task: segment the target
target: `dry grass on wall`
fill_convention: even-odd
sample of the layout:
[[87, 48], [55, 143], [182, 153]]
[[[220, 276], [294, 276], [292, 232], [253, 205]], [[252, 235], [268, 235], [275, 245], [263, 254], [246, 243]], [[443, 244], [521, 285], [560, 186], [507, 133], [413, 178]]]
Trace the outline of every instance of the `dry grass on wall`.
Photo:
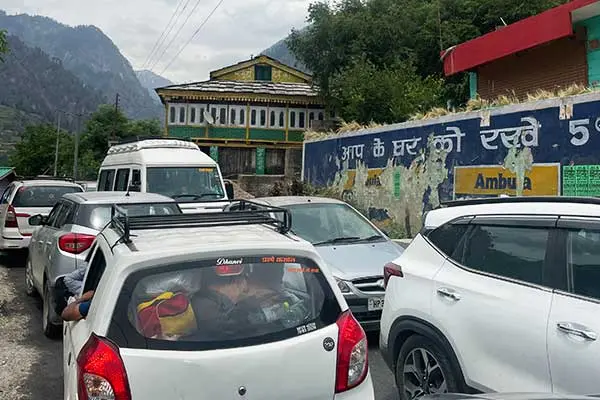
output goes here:
[[[492, 101], [479, 98], [469, 100], [465, 107], [454, 111], [440, 107], [433, 108], [426, 113], [417, 113], [411, 116], [410, 121], [425, 120], [433, 119], [448, 115], [488, 109], [517, 104], [557, 98], [561, 98], [589, 93], [593, 90], [583, 85], [574, 84], [564, 88], [561, 88], [551, 91], [540, 89], [533, 93], [528, 93], [525, 99], [518, 98], [514, 92], [505, 95], [501, 95]], [[339, 129], [332, 131], [318, 132], [309, 130], [304, 133], [304, 140], [314, 140], [325, 139], [340, 134], [386, 126], [383, 124], [379, 124], [372, 122], [367, 125], [362, 125], [356, 122], [346, 122], [344, 121]]]

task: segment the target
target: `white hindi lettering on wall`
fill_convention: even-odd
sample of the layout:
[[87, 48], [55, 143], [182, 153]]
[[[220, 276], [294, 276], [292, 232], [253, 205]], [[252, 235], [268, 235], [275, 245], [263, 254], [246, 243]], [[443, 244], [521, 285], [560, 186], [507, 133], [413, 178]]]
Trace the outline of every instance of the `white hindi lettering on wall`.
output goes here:
[[517, 127], [493, 129], [480, 131], [480, 138], [483, 147], [488, 150], [498, 150], [498, 145], [494, 143], [498, 138], [500, 136], [503, 146], [508, 149], [514, 147], [518, 148], [522, 146], [529, 147], [537, 147], [538, 143], [539, 129], [541, 125], [534, 117], [524, 117], [520, 120], [528, 125]]
[[384, 156], [385, 154], [385, 146], [383, 141], [379, 138], [375, 138], [373, 141], [373, 155], [375, 158], [379, 158]]
[[360, 144], [358, 145], [346, 146], [342, 146], [342, 161], [358, 159], [362, 159], [363, 157], [363, 151], [365, 146], [364, 144]]
[[392, 141], [393, 147], [393, 156], [396, 157], [400, 156], [404, 156], [405, 152], [411, 155], [416, 155], [416, 148], [418, 144], [421, 140], [421, 138], [413, 138], [407, 139], [402, 140]]
[[462, 138], [467, 135], [461, 131], [460, 128], [454, 127], [447, 127], [446, 130], [448, 132], [455, 132], [449, 134], [437, 136], [433, 136], [433, 144], [438, 151], [445, 151], [449, 153], [454, 150], [454, 143], [453, 139], [456, 139], [456, 152], [460, 153], [462, 150]]

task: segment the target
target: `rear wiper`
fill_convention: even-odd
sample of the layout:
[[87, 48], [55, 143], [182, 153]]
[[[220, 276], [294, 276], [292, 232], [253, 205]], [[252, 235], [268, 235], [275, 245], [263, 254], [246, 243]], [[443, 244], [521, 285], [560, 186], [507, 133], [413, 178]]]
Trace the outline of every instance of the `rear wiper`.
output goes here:
[[341, 243], [348, 242], [354, 242], [361, 239], [360, 237], [340, 237], [332, 239], [312, 244], [315, 246], [329, 244]]

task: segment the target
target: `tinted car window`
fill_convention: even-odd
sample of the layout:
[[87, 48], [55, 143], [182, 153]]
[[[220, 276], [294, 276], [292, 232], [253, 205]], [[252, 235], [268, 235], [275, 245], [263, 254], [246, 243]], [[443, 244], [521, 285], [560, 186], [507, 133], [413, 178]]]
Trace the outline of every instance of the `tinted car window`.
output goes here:
[[129, 175], [129, 169], [119, 169], [116, 174], [115, 191], [126, 191], [128, 187]]
[[460, 242], [467, 230], [468, 225], [464, 224], [447, 224], [430, 231], [427, 236], [432, 243], [447, 256], [453, 256]]
[[11, 193], [14, 187], [12, 186], [8, 186], [4, 191], [1, 198], [0, 199], [0, 204], [4, 204], [8, 203]]
[[[76, 222], [77, 224], [98, 230], [102, 230], [110, 220], [111, 216], [111, 204], [95, 205], [86, 204], [78, 214]], [[159, 215], [165, 215], [180, 214], [181, 212], [177, 204], [173, 203], [174, 204], [162, 204], [158, 205], [142, 204], [131, 204], [119, 205], [126, 210], [130, 216]]]
[[59, 228], [63, 226], [68, 223], [72, 223], [75, 210], [75, 205], [72, 203], [64, 201], [62, 206], [56, 218], [53, 222], [52, 226]]
[[115, 173], [115, 169], [111, 169], [109, 170], [105, 170], [101, 171], [97, 187], [98, 192], [99, 191], [112, 191], [114, 177]]
[[572, 291], [577, 294], [597, 299], [600, 299], [600, 231], [579, 230], [577, 231], [570, 231], [568, 235], [567, 256], [569, 268], [572, 275]]
[[30, 186], [28, 187], [21, 187], [17, 192], [12, 203], [14, 207], [53, 207], [64, 194], [77, 192], [81, 192], [82, 188], [75, 186]]
[[171, 265], [152, 270], [133, 274], [127, 279], [120, 295], [115, 313], [118, 319], [115, 329], [117, 343], [124, 342], [129, 347], [188, 350], [228, 348], [273, 342], [301, 335], [335, 323], [341, 310], [329, 285], [318, 267], [310, 260], [293, 257], [266, 256], [257, 258], [247, 258], [221, 259], [195, 262], [185, 265]]
[[548, 229], [475, 225], [469, 233], [464, 254], [463, 264], [474, 269], [535, 284], [543, 284], [543, 271], [549, 233]]

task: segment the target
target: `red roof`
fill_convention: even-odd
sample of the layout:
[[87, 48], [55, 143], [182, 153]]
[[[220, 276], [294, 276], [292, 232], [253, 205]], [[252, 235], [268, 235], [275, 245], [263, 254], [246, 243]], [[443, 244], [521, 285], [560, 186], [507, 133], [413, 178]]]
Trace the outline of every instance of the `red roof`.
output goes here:
[[542, 13], [522, 20], [492, 32], [463, 43], [442, 52], [441, 57], [443, 58], [445, 75], [447, 76], [462, 72], [497, 59], [558, 39], [572, 35], [573, 30], [572, 25], [571, 12], [578, 9], [600, 1], [600, 0], [573, 0], [568, 3], [548, 10]]

